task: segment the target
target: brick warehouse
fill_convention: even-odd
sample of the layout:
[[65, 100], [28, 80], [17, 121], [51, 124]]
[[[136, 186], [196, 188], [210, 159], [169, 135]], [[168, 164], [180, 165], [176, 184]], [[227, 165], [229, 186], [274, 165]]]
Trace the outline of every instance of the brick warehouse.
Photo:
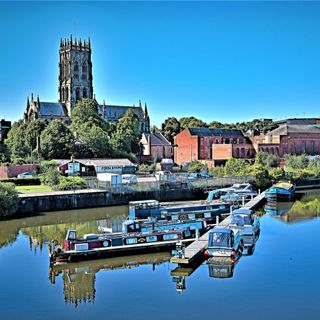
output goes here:
[[175, 144], [174, 157], [175, 161], [178, 165], [182, 165], [186, 163], [199, 160], [207, 163], [209, 167], [223, 164], [232, 157], [244, 159], [250, 161], [254, 158], [255, 152], [253, 145], [250, 139], [244, 136], [241, 130], [218, 129], [208, 128], [186, 128], [175, 137]]

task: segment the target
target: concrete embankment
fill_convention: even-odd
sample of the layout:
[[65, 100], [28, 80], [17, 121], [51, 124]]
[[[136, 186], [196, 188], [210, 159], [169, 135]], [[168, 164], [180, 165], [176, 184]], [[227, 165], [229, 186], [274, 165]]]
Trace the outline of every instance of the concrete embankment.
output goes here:
[[29, 214], [35, 214], [41, 212], [65, 210], [89, 208], [120, 205], [126, 205], [130, 201], [154, 199], [161, 201], [191, 200], [200, 199], [205, 199], [206, 195], [203, 190], [195, 189], [179, 189], [177, 190], [153, 191], [136, 192], [129, 194], [114, 193], [98, 190], [87, 190], [55, 192], [46, 193], [20, 194], [20, 201], [17, 213], [18, 215]]

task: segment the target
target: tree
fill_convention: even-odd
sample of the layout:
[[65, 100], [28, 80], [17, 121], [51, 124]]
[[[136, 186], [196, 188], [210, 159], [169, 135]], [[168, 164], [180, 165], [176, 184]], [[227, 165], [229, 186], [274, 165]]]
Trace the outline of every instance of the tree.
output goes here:
[[71, 131], [77, 135], [81, 133], [82, 125], [92, 126], [94, 125], [101, 128], [104, 131], [108, 132], [109, 128], [109, 125], [98, 112], [97, 103], [93, 100], [85, 98], [77, 102], [71, 113], [71, 119], [72, 123], [70, 126]]
[[212, 128], [220, 128], [218, 129], [222, 128], [225, 128], [225, 125], [220, 122], [216, 121], [213, 121], [209, 123], [209, 127]]
[[41, 146], [42, 154], [45, 159], [63, 159], [70, 158], [73, 152], [75, 139], [70, 130], [64, 122], [55, 119], [51, 121], [44, 131], [42, 132], [40, 142], [41, 140]]
[[37, 119], [28, 124], [26, 128], [25, 135], [26, 133], [25, 139], [26, 137], [26, 142], [31, 151], [35, 151], [35, 150], [37, 146], [37, 142], [38, 138], [40, 138], [42, 132], [45, 128], [45, 123]]
[[181, 131], [185, 129], [185, 128], [200, 127], [208, 127], [208, 125], [204, 122], [203, 121], [192, 116], [190, 117], [183, 117], [179, 120], [180, 124]]
[[224, 168], [225, 174], [227, 176], [237, 176], [245, 174], [247, 174], [248, 169], [248, 165], [245, 160], [241, 159], [233, 158], [231, 158], [227, 160], [227, 161]]
[[128, 154], [132, 153], [133, 154], [138, 154], [140, 151], [140, 143], [141, 135], [139, 129], [139, 121], [131, 109], [126, 112], [125, 116], [120, 119], [117, 125], [116, 130], [112, 136], [110, 143], [113, 149], [114, 155], [120, 154], [124, 154], [124, 153]]
[[17, 192], [15, 189], [15, 185], [12, 183], [0, 183], [0, 217], [4, 217], [12, 215], [16, 213], [18, 206], [19, 200]]
[[11, 159], [13, 162], [15, 158], [26, 158], [31, 155], [30, 154], [32, 150], [26, 139], [26, 133], [27, 125], [22, 122], [24, 121], [20, 120], [19, 121], [14, 123], [10, 131], [9, 131], [7, 139], [6, 138], [5, 143], [9, 150]]
[[10, 160], [10, 152], [7, 146], [8, 145], [0, 144], [0, 163], [2, 163], [9, 162]]
[[166, 119], [165, 120], [163, 124], [162, 122], [161, 128], [161, 132], [166, 138], [166, 139], [172, 143], [174, 142], [174, 138], [181, 130], [179, 121], [174, 117], [170, 117]]
[[285, 160], [285, 165], [287, 169], [291, 170], [300, 169], [304, 169], [308, 167], [309, 161], [306, 155], [299, 155], [299, 156], [287, 154], [284, 156]]
[[199, 161], [194, 161], [190, 163], [187, 170], [189, 171], [187, 172], [194, 173], [194, 172], [198, 173], [202, 171], [207, 171], [207, 165]]
[[269, 168], [273, 167], [277, 167], [280, 161], [279, 157], [273, 154], [270, 154], [266, 152], [257, 152], [255, 159], [255, 164], [265, 166], [263, 167]]
[[249, 170], [249, 174], [253, 177], [257, 187], [263, 190], [270, 186], [271, 184], [271, 179], [268, 172], [265, 167], [262, 166], [257, 164], [253, 164], [255, 165], [250, 166]]

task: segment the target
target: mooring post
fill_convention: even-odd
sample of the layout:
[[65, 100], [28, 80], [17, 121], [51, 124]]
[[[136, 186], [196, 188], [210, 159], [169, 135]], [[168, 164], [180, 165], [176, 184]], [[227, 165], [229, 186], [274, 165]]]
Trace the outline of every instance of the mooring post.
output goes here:
[[216, 225], [220, 224], [219, 223], [219, 215], [216, 215]]

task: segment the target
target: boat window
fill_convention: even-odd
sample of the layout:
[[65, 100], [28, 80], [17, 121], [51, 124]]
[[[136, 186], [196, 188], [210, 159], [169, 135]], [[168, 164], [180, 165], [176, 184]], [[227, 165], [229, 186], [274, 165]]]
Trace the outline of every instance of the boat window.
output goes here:
[[222, 232], [214, 232], [210, 234], [209, 238], [209, 242], [210, 246], [221, 247], [230, 247], [231, 245], [231, 239], [230, 234]]
[[127, 227], [127, 232], [129, 233], [130, 232], [134, 232], [135, 231], [134, 224], [128, 224]]
[[195, 214], [189, 214], [188, 217], [190, 219], [195, 219]]
[[126, 238], [126, 243], [129, 244], [136, 244], [137, 242], [137, 238], [128, 238], [127, 240]]
[[147, 236], [146, 239], [147, 242], [153, 242], [157, 241], [157, 236]]
[[211, 216], [211, 212], [205, 212], [204, 215], [205, 218], [210, 218]]
[[172, 215], [171, 219], [174, 220], [179, 220], [179, 215], [175, 214], [176, 215]]
[[178, 234], [167, 234], [163, 235], [163, 240], [171, 240], [178, 239]]

